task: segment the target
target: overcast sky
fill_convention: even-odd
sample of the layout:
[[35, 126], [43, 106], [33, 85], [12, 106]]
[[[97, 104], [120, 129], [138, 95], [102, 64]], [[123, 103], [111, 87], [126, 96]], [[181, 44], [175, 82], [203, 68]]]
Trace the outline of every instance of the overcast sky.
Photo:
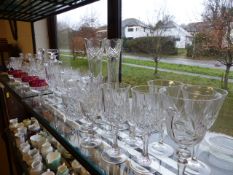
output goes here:
[[[122, 0], [122, 19], [131, 18], [136, 18], [141, 20], [146, 23], [150, 22], [157, 21], [158, 16], [158, 12], [164, 12], [164, 14], [168, 14], [172, 16], [174, 21], [179, 24], [186, 24], [192, 22], [197, 22], [201, 21], [201, 15], [204, 9], [203, 4], [204, 0]], [[77, 24], [82, 16], [86, 16], [91, 14], [95, 14], [99, 19], [99, 24], [103, 25], [107, 23], [107, 0], [101, 0], [91, 4], [62, 14], [58, 15], [58, 20], [64, 21], [69, 24], [73, 25]]]

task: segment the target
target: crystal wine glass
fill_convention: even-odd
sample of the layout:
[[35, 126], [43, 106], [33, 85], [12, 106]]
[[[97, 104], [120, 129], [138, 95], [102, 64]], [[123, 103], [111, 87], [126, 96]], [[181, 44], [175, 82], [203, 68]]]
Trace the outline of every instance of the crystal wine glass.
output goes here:
[[[157, 170], [150, 168], [152, 161], [156, 163], [158, 163], [155, 159], [151, 159], [149, 156], [148, 151], [148, 145], [149, 137], [152, 132], [153, 131], [158, 129], [159, 120], [158, 112], [160, 107], [159, 100], [159, 93], [154, 91], [150, 91], [150, 86], [146, 85], [139, 85], [141, 86], [136, 86], [132, 88], [131, 87], [132, 97], [132, 112], [131, 117], [129, 117], [130, 122], [134, 123], [142, 132], [143, 142], [143, 151], [141, 155], [137, 157], [135, 161], [136, 161], [140, 166], [136, 166], [138, 165], [131, 162], [130, 167], [137, 173], [143, 174], [147, 174], [148, 172], [153, 173]], [[145, 170], [139, 167], [141, 166], [146, 168]]]
[[[198, 145], [192, 146], [192, 156], [186, 160], [188, 161], [185, 172], [186, 172], [191, 175], [200, 175], [204, 174], [207, 175], [211, 174], [211, 171], [209, 167], [203, 162], [197, 159], [196, 154], [197, 151], [200, 143], [196, 144]], [[195, 85], [197, 86], [191, 85], [193, 86], [186, 85], [183, 89], [184, 93], [187, 93], [186, 95], [190, 94], [188, 93], [202, 95], [204, 97], [208, 98], [208, 96], [211, 96], [218, 93], [223, 94], [227, 93], [226, 92], [226, 91], [221, 89], [205, 86]], [[206, 118], [206, 123], [207, 129], [210, 129], [217, 117], [218, 113], [216, 113], [215, 117], [214, 115], [206, 116], [209, 118]]]
[[[227, 94], [227, 91], [223, 90], [215, 91], [217, 92], [208, 95], [204, 95], [197, 93], [197, 89], [193, 88], [191, 89], [192, 85], [185, 85], [179, 88], [175, 87], [168, 87], [161, 89], [162, 97], [162, 102], [163, 106], [162, 106], [167, 113], [166, 118], [166, 123], [168, 134], [174, 142], [180, 145], [176, 152], [178, 157], [178, 174], [183, 175], [187, 164], [187, 160], [190, 156], [190, 152], [187, 147], [196, 145], [201, 142], [205, 135], [208, 128], [207, 123], [217, 116]], [[187, 86], [190, 87], [188, 93], [185, 89]]]
[[104, 113], [108, 115], [103, 115], [105, 119], [112, 127], [114, 132], [113, 137], [113, 143], [111, 148], [107, 149], [104, 150], [101, 156], [105, 162], [112, 164], [118, 164], [122, 163], [126, 160], [126, 156], [121, 150], [118, 145], [117, 141], [118, 135], [119, 126], [122, 122], [126, 121], [127, 115], [128, 117], [129, 105], [129, 95], [130, 85], [129, 85], [125, 83], [106, 83], [101, 85], [103, 96], [103, 113]]
[[[159, 111], [159, 121], [158, 119], [159, 124], [159, 128], [160, 138], [159, 142], [155, 142], [151, 143], [149, 149], [155, 154], [159, 156], [164, 156], [168, 157], [172, 155], [174, 151], [174, 149], [169, 145], [165, 143], [164, 142], [164, 132], [165, 120], [165, 116], [164, 112], [161, 107]], [[158, 79], [156, 80], [151, 80], [147, 81], [147, 83], [149, 86], [151, 91], [154, 92], [152, 91], [159, 93], [159, 90], [164, 87], [179, 86], [183, 85], [183, 83], [176, 81], [170, 80], [166, 80]]]

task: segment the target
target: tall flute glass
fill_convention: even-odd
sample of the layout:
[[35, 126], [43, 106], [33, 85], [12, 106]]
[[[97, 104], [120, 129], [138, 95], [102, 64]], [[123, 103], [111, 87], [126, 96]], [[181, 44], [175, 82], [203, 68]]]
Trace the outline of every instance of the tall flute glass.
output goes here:
[[117, 142], [119, 126], [122, 122], [126, 121], [127, 115], [128, 117], [129, 105], [129, 95], [130, 85], [129, 85], [125, 83], [106, 83], [101, 86], [103, 94], [103, 113], [107, 114], [108, 115], [104, 115], [105, 119], [108, 123], [108, 124], [112, 126], [114, 132], [113, 136], [113, 140], [112, 147], [103, 151], [102, 155], [101, 155], [104, 161], [111, 164], [118, 164], [122, 163], [126, 160], [126, 156], [119, 147]]
[[89, 69], [91, 76], [91, 78], [101, 80], [102, 78], [102, 60], [104, 52], [104, 44], [105, 40], [99, 40], [95, 38], [93, 38], [89, 39], [85, 38], [85, 45], [87, 56]]
[[[156, 161], [156, 162], [149, 157], [148, 148], [149, 137], [153, 130], [158, 130], [159, 125], [158, 127], [159, 120], [158, 111], [160, 107], [159, 104], [159, 93], [150, 91], [150, 87], [147, 85], [142, 85], [140, 86], [136, 86], [131, 88], [132, 96], [132, 113], [130, 117], [129, 118], [130, 122], [131, 122], [137, 126], [142, 132], [143, 142], [143, 151], [141, 155], [137, 157], [135, 161], [140, 165], [140, 166], [139, 166], [131, 161], [130, 167], [137, 173], [144, 174], [153, 173], [157, 170], [150, 168], [150, 166], [153, 160], [155, 164], [159, 162]], [[144, 167], [144, 168], [139, 167], [141, 166]]]
[[110, 83], [118, 83], [119, 81], [119, 73], [120, 57], [122, 46], [122, 39], [106, 39], [105, 42], [105, 48], [107, 59], [107, 65], [108, 75], [107, 82]]
[[[157, 142], [155, 142], [151, 143], [149, 149], [155, 154], [159, 156], [164, 156], [168, 157], [172, 155], [174, 151], [174, 149], [169, 145], [165, 143], [164, 142], [164, 136], [165, 116], [164, 112], [161, 107], [159, 111], [159, 117], [158, 123], [159, 121], [159, 126], [158, 130], [160, 134], [160, 140]], [[151, 80], [147, 81], [147, 83], [150, 87], [150, 89], [153, 93], [153, 91], [159, 93], [159, 90], [164, 87], [178, 87], [183, 85], [183, 83], [176, 81], [170, 80], [166, 80], [158, 79], [156, 80]]]
[[[173, 87], [167, 87], [162, 89], [161, 91], [163, 99], [162, 102], [163, 106], [162, 106], [167, 113], [166, 118], [166, 123], [168, 134], [174, 142], [180, 145], [176, 152], [178, 157], [178, 175], [184, 175], [185, 170], [187, 163], [187, 158], [190, 157], [190, 152], [187, 147], [193, 146], [201, 142], [205, 135], [208, 128], [207, 121], [213, 121], [212, 119], [217, 117], [228, 91], [222, 90], [217, 90], [211, 94], [204, 95], [197, 93], [197, 89], [193, 88], [191, 89], [192, 85], [185, 85], [181, 88]], [[188, 93], [185, 89], [187, 86], [190, 87]]]

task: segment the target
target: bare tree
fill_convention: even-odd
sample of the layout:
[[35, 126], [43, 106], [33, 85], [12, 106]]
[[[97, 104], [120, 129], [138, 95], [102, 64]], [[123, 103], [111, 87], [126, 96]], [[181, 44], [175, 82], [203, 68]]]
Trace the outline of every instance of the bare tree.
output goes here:
[[219, 50], [220, 59], [217, 60], [222, 63], [226, 67], [223, 82], [223, 88], [227, 89], [228, 87], [228, 82], [230, 70], [233, 65], [233, 32], [233, 1], [231, 0], [206, 0], [205, 7], [205, 13], [203, 14], [203, 18], [205, 22], [210, 23], [211, 29], [209, 30], [209, 34], [211, 42], [209, 42], [210, 47], [214, 47]]
[[70, 43], [74, 57], [75, 59], [75, 56], [83, 56], [83, 55], [85, 52], [84, 38], [92, 38], [96, 37], [96, 29], [99, 25], [99, 20], [96, 14], [96, 13], [93, 12], [89, 14], [84, 14], [86, 15], [82, 16], [80, 21], [78, 25], [74, 26], [76, 29], [77, 30], [73, 32], [72, 36], [71, 43]]
[[[152, 54], [153, 60], [155, 64], [154, 74], [157, 74], [158, 72], [158, 68], [159, 62], [161, 55], [162, 39], [165, 35], [165, 31], [166, 32], [168, 28], [167, 29], [168, 24], [172, 21], [172, 16], [168, 15], [163, 14], [165, 13], [160, 13], [160, 11], [157, 15], [157, 22], [148, 24], [151, 31], [152, 43], [153, 44], [152, 49]], [[150, 45], [149, 47], [151, 47]]]

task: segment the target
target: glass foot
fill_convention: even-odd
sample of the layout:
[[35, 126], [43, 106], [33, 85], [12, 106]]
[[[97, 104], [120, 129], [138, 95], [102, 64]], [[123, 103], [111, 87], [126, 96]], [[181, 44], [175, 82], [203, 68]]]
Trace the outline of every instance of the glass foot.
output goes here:
[[193, 158], [188, 158], [187, 160], [188, 162], [186, 166], [185, 173], [189, 175], [209, 175], [211, 174], [211, 170], [210, 169], [206, 164], [199, 160], [191, 159]]
[[101, 140], [97, 138], [92, 138], [86, 137], [88, 138], [83, 138], [81, 142], [81, 146], [84, 148], [95, 148], [99, 146], [100, 146], [101, 142]]
[[137, 138], [133, 139], [131, 137], [127, 137], [122, 140], [131, 147], [134, 148], [141, 148], [143, 144], [142, 140], [138, 139]]
[[152, 151], [150, 152], [156, 155], [159, 156], [169, 157], [173, 155], [174, 151], [174, 149], [170, 146], [168, 144], [157, 142], [155, 142], [149, 145], [149, 151]]
[[149, 160], [145, 160], [142, 156], [142, 159], [138, 158], [134, 161], [130, 161], [130, 167], [134, 173], [135, 172], [137, 174], [150, 175], [156, 172], [156, 170], [151, 168], [152, 167], [149, 167], [151, 163], [151, 161]]
[[102, 159], [106, 162], [110, 164], [120, 164], [126, 161], [127, 158], [125, 154], [123, 154], [118, 148], [118, 150], [111, 148], [110, 149], [104, 150], [101, 155]]

